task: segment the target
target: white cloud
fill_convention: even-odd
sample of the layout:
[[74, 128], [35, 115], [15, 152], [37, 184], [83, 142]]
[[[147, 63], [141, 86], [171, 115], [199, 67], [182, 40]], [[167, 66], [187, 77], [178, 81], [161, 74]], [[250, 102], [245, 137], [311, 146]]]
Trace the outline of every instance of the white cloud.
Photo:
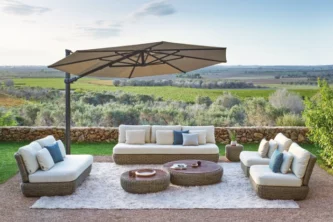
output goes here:
[[176, 13], [176, 9], [174, 8], [172, 4], [168, 3], [168, 1], [164, 0], [160, 0], [158, 1], [153, 1], [146, 4], [133, 13], [133, 18], [137, 18], [144, 17], [149, 15], [158, 16], [167, 16]]
[[51, 9], [49, 8], [36, 6], [25, 4], [19, 1], [13, 0], [6, 0], [1, 4], [3, 5], [2, 8], [5, 13], [23, 16], [27, 16], [35, 14], [37, 14], [39, 15], [49, 11], [51, 11]]

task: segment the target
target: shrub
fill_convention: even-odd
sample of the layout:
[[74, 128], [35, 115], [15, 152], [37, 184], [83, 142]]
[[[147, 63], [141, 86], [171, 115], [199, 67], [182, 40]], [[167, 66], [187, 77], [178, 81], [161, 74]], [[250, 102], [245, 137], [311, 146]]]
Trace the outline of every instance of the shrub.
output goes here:
[[15, 121], [15, 117], [11, 111], [7, 111], [3, 109], [0, 109], [0, 126], [16, 126], [17, 124], [16, 119]]
[[300, 113], [304, 110], [304, 106], [302, 98], [298, 95], [296, 94], [290, 93], [285, 89], [279, 89], [269, 97], [269, 100], [273, 107], [278, 108], [282, 108], [286, 109], [291, 112], [297, 114], [302, 114]]
[[276, 123], [277, 126], [305, 126], [305, 124], [304, 119], [300, 115], [289, 113], [286, 114], [282, 116], [277, 118]]
[[319, 94], [316, 100], [307, 99], [305, 103], [305, 110], [303, 114], [305, 121], [306, 125], [310, 130], [308, 134], [309, 139], [320, 146], [322, 150], [321, 150], [320, 154], [324, 162], [328, 167], [333, 168], [333, 105], [333, 91], [325, 80], [322, 81], [318, 80], [319, 88], [320, 86]]
[[203, 104], [207, 106], [210, 106], [212, 103], [212, 99], [211, 101], [210, 97], [206, 96], [197, 96], [196, 99], [196, 104]]
[[216, 104], [224, 107], [225, 108], [229, 109], [234, 106], [240, 104], [240, 99], [239, 99], [231, 94], [232, 93], [226, 92], [224, 92], [223, 95], [218, 97], [215, 102]]
[[8, 79], [4, 81], [5, 86], [10, 87], [14, 86], [14, 81], [10, 79]]

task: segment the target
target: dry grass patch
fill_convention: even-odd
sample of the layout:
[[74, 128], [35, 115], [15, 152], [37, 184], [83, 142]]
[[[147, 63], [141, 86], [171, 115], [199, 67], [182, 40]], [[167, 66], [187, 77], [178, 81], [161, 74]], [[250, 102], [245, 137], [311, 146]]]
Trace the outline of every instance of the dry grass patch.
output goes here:
[[93, 80], [88, 82], [91, 84], [100, 85], [110, 86], [113, 86], [113, 81], [111, 80]]
[[20, 99], [12, 97], [6, 94], [0, 93], [0, 105], [4, 107], [12, 107], [21, 105], [25, 103], [25, 100]]

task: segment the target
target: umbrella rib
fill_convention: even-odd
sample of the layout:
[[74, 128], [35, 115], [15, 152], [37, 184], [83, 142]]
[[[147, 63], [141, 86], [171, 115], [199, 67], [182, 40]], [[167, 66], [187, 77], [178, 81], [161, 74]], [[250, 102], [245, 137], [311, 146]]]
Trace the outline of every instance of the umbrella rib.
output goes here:
[[[183, 56], [185, 58], [189, 58], [203, 60], [217, 62], [221, 63], [226, 61], [215, 60], [213, 59], [202, 58], [193, 56], [184, 55], [180, 55], [178, 56]], [[169, 53], [159, 52], [152, 51], [152, 52], [162, 54], [167, 54]]]
[[69, 65], [77, 63], [90, 61], [99, 59], [108, 58], [114, 57], [117, 56], [122, 56], [126, 53], [122, 54], [120, 54], [109, 56], [103, 56], [87, 59], [78, 61], [66, 63], [57, 65], [52, 65], [48, 66], [48, 68], [52, 68], [60, 66]]
[[122, 57], [117, 60], [114, 61], [100, 66], [93, 69], [89, 71], [84, 72], [80, 74], [79, 75], [75, 80], [76, 80], [83, 77], [88, 75], [92, 73], [105, 68], [106, 67], [111, 65], [115, 63], [123, 60], [128, 58], [141, 52], [142, 51], [146, 50], [159, 45], [162, 44], [163, 44], [163, 42], [159, 42], [152, 46], [150, 46], [144, 49], [140, 50], [136, 50], [131, 53], [127, 54], [127, 55]]
[[[165, 55], [160, 58], [159, 59], [163, 59], [172, 55], [174, 55], [180, 51], [178, 50], [174, 52], [167, 55]], [[147, 64], [148, 65], [154, 62], [158, 61], [159, 60], [157, 59], [156, 59], [152, 61]]]
[[130, 79], [132, 77], [132, 73], [133, 74], [136, 67], [140, 58], [140, 55], [138, 55], [138, 57], [135, 65], [134, 65], [128, 78]]
[[175, 69], [176, 69], [184, 73], [186, 73], [186, 72], [179, 68], [173, 65], [168, 62], [161, 59], [153, 55], [149, 52], [147, 53], [151, 54], [149, 55], [155, 58], [168, 65]]

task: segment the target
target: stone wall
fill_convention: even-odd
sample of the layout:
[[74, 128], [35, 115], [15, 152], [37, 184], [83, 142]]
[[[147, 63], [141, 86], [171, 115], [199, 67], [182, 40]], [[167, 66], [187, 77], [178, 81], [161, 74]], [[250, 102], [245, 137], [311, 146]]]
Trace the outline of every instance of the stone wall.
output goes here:
[[[305, 143], [309, 142], [306, 136], [308, 129], [305, 127], [215, 127], [215, 133], [216, 141], [222, 143], [229, 143], [228, 129], [236, 130], [237, 136], [238, 143], [258, 143], [263, 138], [269, 139], [274, 138], [277, 133], [281, 132], [294, 141], [300, 143]], [[64, 140], [65, 127], [0, 127], [0, 141], [31, 141], [50, 135], [54, 135], [56, 139]], [[100, 127], [75, 127], [71, 129], [72, 142], [108, 142], [117, 141], [118, 137], [118, 128]]]

